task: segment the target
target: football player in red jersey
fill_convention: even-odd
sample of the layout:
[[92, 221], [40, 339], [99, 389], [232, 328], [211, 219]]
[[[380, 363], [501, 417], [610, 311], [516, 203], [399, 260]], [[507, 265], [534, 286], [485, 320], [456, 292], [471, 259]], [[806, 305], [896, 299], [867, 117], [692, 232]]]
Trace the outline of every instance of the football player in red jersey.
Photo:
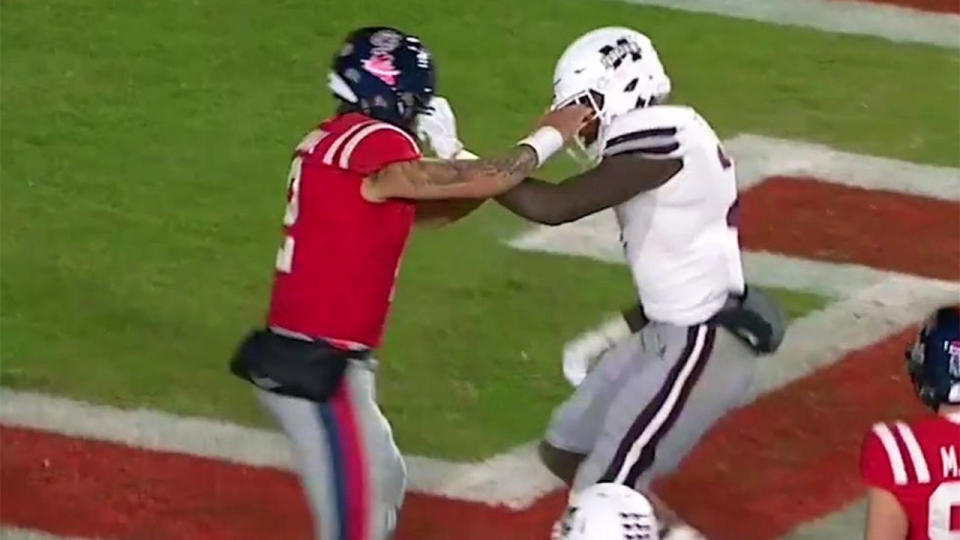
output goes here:
[[861, 471], [868, 488], [868, 511], [865, 540], [960, 540], [960, 424], [960, 308], [948, 307], [939, 310], [928, 320], [914, 344], [907, 352], [908, 370], [919, 398], [937, 414], [912, 422], [879, 423], [874, 425], [864, 440], [861, 452]]
[[[379, 346], [405, 243], [415, 222], [454, 221], [484, 200], [512, 188], [560, 148], [591, 118], [588, 107], [573, 107], [545, 115], [534, 132], [509, 151], [484, 159], [423, 159], [413, 133], [418, 117], [429, 125], [432, 114], [442, 114], [447, 104], [435, 95], [432, 56], [419, 39], [392, 28], [376, 27], [353, 31], [334, 57], [329, 85], [341, 104], [335, 116], [307, 134], [296, 148], [290, 169], [283, 239], [278, 254], [267, 327], [249, 334], [231, 361], [231, 372], [255, 384], [258, 397], [293, 442], [309, 504], [314, 514], [317, 537], [323, 540], [384, 540], [392, 535], [405, 486], [406, 472], [389, 425], [375, 402], [373, 351]], [[441, 158], [473, 157], [433, 139], [427, 128], [428, 140]]]

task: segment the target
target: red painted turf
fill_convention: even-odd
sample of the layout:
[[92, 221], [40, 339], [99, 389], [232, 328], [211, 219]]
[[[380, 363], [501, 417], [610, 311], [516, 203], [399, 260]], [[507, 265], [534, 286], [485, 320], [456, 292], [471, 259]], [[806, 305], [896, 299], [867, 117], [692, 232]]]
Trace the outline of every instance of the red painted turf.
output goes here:
[[875, 191], [794, 177], [772, 177], [742, 195], [742, 223], [741, 240], [746, 249], [768, 251], [830, 262], [853, 263], [940, 279], [960, 280], [960, 203], [882, 191]]
[[903, 360], [903, 351], [916, 330], [910, 329], [847, 356], [835, 364], [763, 397], [726, 417], [705, 438], [679, 469], [679, 473], [658, 486], [658, 492], [683, 516], [712, 534], [716, 540], [763, 540], [778, 537], [799, 524], [838, 509], [863, 494], [858, 472], [859, 443], [873, 422], [898, 418], [912, 418], [925, 413], [912, 391]]
[[[847, 356], [836, 364], [796, 382], [728, 416], [707, 437], [675, 475], [657, 488], [678, 511], [718, 539], [760, 540], [773, 537], [856, 498], [862, 490], [856, 477], [856, 455], [862, 435], [873, 420], [912, 416], [921, 412], [902, 371], [902, 348], [909, 331]], [[0, 427], [0, 491], [3, 495], [0, 522], [65, 534], [140, 539], [292, 539], [309, 537], [309, 518], [295, 477], [274, 469], [249, 467], [177, 454], [141, 451], [109, 443], [73, 439], [34, 430]], [[743, 195], [744, 243], [747, 247], [830, 261], [853, 262], [948, 279], [960, 279], [960, 206], [954, 203], [782, 177], [771, 179]], [[408, 494], [398, 540], [484, 539], [523, 540], [543, 538], [563, 505], [563, 494], [551, 495], [522, 513], [417, 494]]]
[[[310, 520], [299, 485], [292, 474], [275, 469], [244, 466], [179, 454], [138, 450], [116, 444], [72, 438], [36, 430], [0, 427], [3, 451], [0, 455], [0, 490], [3, 494], [0, 522], [64, 535], [153, 540], [189, 539], [194, 540], [290, 540], [310, 538]], [[560, 493], [544, 498], [527, 511], [518, 512], [413, 493], [408, 494], [396, 540], [469, 540], [546, 538], [550, 520], [561, 512], [566, 498]]]
[[[723, 420], [680, 468], [679, 473], [657, 487], [660, 493], [676, 510], [717, 539], [759, 540], [773, 538], [802, 522], [835, 509], [861, 495], [856, 463], [860, 439], [872, 422], [880, 419], [915, 416], [921, 412], [903, 373], [902, 351], [912, 329], [848, 356], [836, 364], [762, 398]], [[141, 451], [109, 443], [80, 440], [36, 430], [1, 428], [0, 489], [5, 494], [0, 521], [65, 534], [143, 539], [306, 539], [310, 522], [296, 480], [288, 473], [272, 469], [248, 467], [177, 454]], [[563, 505], [563, 494], [551, 495], [523, 513], [417, 494], [409, 494], [403, 513], [399, 540], [489, 539], [524, 540], [543, 538]]]

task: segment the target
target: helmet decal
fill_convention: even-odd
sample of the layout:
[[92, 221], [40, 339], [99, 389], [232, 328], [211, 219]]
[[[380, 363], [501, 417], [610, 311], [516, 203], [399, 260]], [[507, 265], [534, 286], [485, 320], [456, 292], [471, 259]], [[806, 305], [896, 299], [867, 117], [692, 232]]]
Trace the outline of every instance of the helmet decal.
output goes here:
[[960, 340], [954, 340], [949, 342], [945, 343], [945, 347], [949, 356], [949, 371], [951, 376], [957, 379], [960, 379]]
[[601, 48], [599, 52], [603, 57], [601, 61], [604, 66], [609, 69], [615, 69], [619, 67], [625, 59], [629, 56], [633, 62], [642, 59], [641, 47], [637, 42], [626, 38], [621, 38], [616, 41], [616, 46], [607, 45]]
[[373, 118], [393, 124], [403, 129], [410, 129], [412, 121], [418, 113], [425, 109], [430, 98], [435, 92], [435, 70], [429, 50], [418, 39], [394, 28], [384, 27], [366, 27], [352, 31], [334, 56], [328, 85], [336, 97], [347, 103], [354, 104], [357, 111]]
[[368, 59], [363, 60], [363, 68], [387, 84], [391, 86], [396, 86], [396, 78], [401, 72], [394, 67], [394, 57], [388, 53], [379, 53]]

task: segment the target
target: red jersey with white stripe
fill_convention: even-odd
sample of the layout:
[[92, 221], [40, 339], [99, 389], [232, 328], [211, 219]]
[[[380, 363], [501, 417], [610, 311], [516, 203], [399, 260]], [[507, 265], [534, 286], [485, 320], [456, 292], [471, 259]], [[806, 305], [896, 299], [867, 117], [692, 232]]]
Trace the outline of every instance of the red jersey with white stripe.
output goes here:
[[287, 207], [284, 219], [284, 241], [278, 253], [268, 323], [274, 329], [327, 340], [350, 348], [374, 348], [379, 346], [393, 291], [401, 257], [414, 222], [415, 206], [411, 201], [400, 200], [372, 203], [363, 198], [360, 189], [364, 178], [391, 163], [418, 159], [422, 156], [414, 139], [399, 128], [356, 113], [334, 117], [308, 134], [298, 146], [290, 170]]
[[960, 466], [957, 461], [960, 456], [960, 424], [943, 417], [938, 416], [910, 423], [899, 422], [876, 424], [867, 435], [862, 446], [860, 468], [866, 484], [891, 492], [897, 498], [909, 519], [908, 540], [960, 540]]

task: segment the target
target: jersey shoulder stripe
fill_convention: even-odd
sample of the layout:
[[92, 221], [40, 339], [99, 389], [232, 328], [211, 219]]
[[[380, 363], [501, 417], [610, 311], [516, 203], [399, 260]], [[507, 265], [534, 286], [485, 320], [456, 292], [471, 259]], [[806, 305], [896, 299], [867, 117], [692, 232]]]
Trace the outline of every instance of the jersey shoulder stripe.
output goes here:
[[896, 422], [895, 425], [900, 436], [906, 447], [909, 459], [912, 463], [915, 476], [919, 483], [928, 483], [932, 480], [927, 463], [921, 447], [909, 425], [903, 422]]
[[420, 153], [416, 143], [410, 135], [401, 129], [393, 125], [381, 122], [377, 122], [367, 126], [355, 133], [343, 149], [338, 162], [338, 166], [343, 169], [349, 168], [350, 159], [358, 145], [376, 132], [384, 130], [390, 130], [401, 135], [410, 145], [415, 152]]
[[878, 437], [883, 447], [893, 475], [894, 484], [899, 485], [906, 485], [908, 481], [906, 469], [903, 457], [898, 445], [894, 434], [887, 425], [881, 423], [873, 424], [872, 431]]
[[682, 156], [684, 152], [681, 134], [684, 128], [693, 116], [692, 110], [686, 107], [664, 106], [655, 106], [635, 110], [616, 118], [610, 127], [610, 132], [604, 146], [603, 155], [607, 157], [622, 154], [639, 154], [652, 159], [668, 159]]
[[333, 166], [335, 157], [337, 153], [341, 148], [354, 134], [368, 126], [377, 123], [371, 119], [370, 121], [359, 122], [349, 128], [339, 135], [331, 142], [322, 158], [322, 162], [326, 165]]

